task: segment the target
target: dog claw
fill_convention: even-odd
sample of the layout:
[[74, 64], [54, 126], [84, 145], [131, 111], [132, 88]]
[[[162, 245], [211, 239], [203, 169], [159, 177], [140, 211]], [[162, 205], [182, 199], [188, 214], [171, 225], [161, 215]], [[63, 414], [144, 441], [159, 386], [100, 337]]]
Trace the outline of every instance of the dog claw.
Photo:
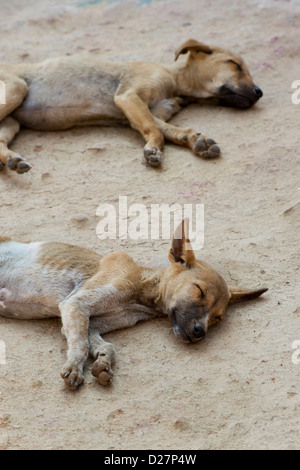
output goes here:
[[66, 364], [62, 372], [61, 371], [61, 376], [64, 380], [66, 386], [72, 390], [77, 390], [84, 380], [82, 373], [78, 367], [70, 365], [71, 364]]
[[76, 390], [78, 389], [79, 385], [74, 378], [71, 382], [71, 387], [75, 389]]
[[164, 158], [164, 157], [161, 151], [154, 148], [145, 148], [144, 151], [144, 157], [149, 165], [153, 167], [157, 167], [160, 166]]

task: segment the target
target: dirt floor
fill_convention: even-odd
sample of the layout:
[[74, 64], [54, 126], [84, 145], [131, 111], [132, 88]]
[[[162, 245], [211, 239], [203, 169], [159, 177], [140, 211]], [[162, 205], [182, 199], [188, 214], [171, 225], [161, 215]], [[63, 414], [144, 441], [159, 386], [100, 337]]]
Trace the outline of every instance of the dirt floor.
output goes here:
[[299, 365], [292, 363], [293, 342], [300, 339], [299, 260], [300, 197], [299, 178], [299, 106], [292, 103], [292, 82], [299, 79], [300, 27], [300, 1], [244, 0], [153, 0], [118, 1], [74, 0], [12, 0], [1, 3], [0, 62], [38, 61], [50, 57], [88, 51], [111, 60], [144, 60], [168, 63], [173, 61], [175, 49], [188, 38], [231, 49], [243, 57], [264, 96], [254, 108], [244, 111], [225, 108], [192, 105], [183, 111], [171, 121], [182, 127], [193, 127], [216, 140], [222, 149], [222, 157], [212, 161], [200, 160], [188, 150], [169, 144], [165, 148], [165, 161], [161, 170], [146, 167], [142, 157], [143, 140], [133, 129], [101, 128], [83, 128], [51, 133], [22, 130], [11, 147], [31, 161], [33, 168], [26, 176], [4, 171], [0, 176], [0, 233], [21, 241], [59, 240], [89, 247], [103, 254], [124, 249], [140, 263], [148, 264], [160, 256], [167, 256], [168, 241], [98, 240], [96, 208], [103, 203], [118, 204], [119, 195], [128, 195], [128, 203], [201, 203], [205, 205], [205, 244], [197, 254], [221, 269], [228, 282], [249, 287], [268, 286], [270, 291], [259, 300], [230, 307], [223, 322], [210, 330], [206, 340], [196, 345], [185, 345], [176, 340], [167, 318], [140, 324], [134, 328], [109, 334], [105, 338], [114, 343], [118, 354], [114, 382], [110, 388], [101, 388], [90, 374], [91, 360], [87, 366], [85, 383], [76, 394], [66, 389], [58, 373], [65, 360], [66, 342], [60, 331], [60, 320], [30, 321], [0, 320], [0, 340], [6, 343], [6, 365], [0, 365], [0, 449], [295, 449], [299, 447]]

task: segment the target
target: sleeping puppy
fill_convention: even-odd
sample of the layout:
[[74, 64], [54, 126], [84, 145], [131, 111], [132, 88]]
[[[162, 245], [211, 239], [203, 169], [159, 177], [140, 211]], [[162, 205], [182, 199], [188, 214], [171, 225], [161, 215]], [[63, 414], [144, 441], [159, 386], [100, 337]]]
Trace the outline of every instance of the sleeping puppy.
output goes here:
[[143, 155], [149, 165], [156, 167], [160, 165], [163, 159], [162, 151], [165, 140], [190, 148], [196, 155], [205, 158], [218, 157], [220, 149], [214, 140], [206, 137], [194, 129], [181, 129], [166, 122], [185, 105], [200, 99], [214, 99], [217, 104], [242, 108], [251, 107], [262, 95], [262, 90], [255, 85], [243, 60], [230, 52], [218, 47], [211, 47], [190, 38], [179, 47], [175, 55], [175, 61], [183, 54], [189, 54], [186, 61], [167, 66], [144, 62], [127, 62], [121, 63], [104, 61], [93, 55], [78, 55], [49, 59], [41, 63], [30, 64], [0, 65], [0, 79], [5, 97], [4, 103], [0, 104], [0, 170], [7, 166], [18, 173], [25, 173], [32, 167], [25, 159], [8, 148], [22, 125], [31, 129], [50, 131], [63, 130], [82, 125], [130, 125], [140, 133], [146, 142]]
[[68, 344], [67, 360], [61, 372], [61, 376], [69, 388], [76, 390], [84, 381], [83, 369], [89, 353], [95, 360], [91, 371], [101, 385], [106, 385], [111, 382], [113, 375], [112, 368], [115, 358], [115, 351], [113, 345], [104, 341], [101, 335], [115, 330], [134, 326], [137, 322], [161, 316], [168, 316], [176, 337], [184, 342], [193, 343], [204, 338], [209, 327], [223, 318], [226, 308], [230, 304], [255, 298], [266, 292], [265, 288], [251, 290], [229, 286], [220, 274], [205, 262], [196, 259], [188, 239], [187, 219], [176, 228], [169, 254], [170, 267], [154, 270], [137, 265], [130, 256], [122, 252], [111, 253], [103, 257], [88, 249], [54, 242], [38, 243], [18, 243], [6, 238], [0, 238], [0, 315], [11, 318], [22, 319], [36, 319], [52, 317], [61, 317], [65, 336]]

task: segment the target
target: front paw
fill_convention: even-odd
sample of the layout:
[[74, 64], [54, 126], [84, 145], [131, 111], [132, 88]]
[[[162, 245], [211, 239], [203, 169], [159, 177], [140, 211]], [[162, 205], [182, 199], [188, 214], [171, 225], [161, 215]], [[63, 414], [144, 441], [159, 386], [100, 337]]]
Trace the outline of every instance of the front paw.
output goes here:
[[161, 151], [154, 148], [149, 148], [145, 147], [144, 150], [144, 157], [149, 165], [153, 167], [157, 167], [160, 166], [164, 158], [164, 156]]
[[8, 157], [7, 161], [7, 165], [10, 170], [15, 171], [19, 174], [22, 174], [28, 172], [32, 167], [24, 158], [18, 155], [19, 156], [12, 157]]
[[97, 360], [93, 363], [92, 370], [92, 374], [97, 380], [100, 385], [106, 386], [111, 384], [114, 375], [112, 370], [110, 366], [110, 362], [106, 356], [103, 356], [103, 357], [99, 355]]
[[198, 156], [205, 159], [218, 157], [220, 153], [220, 149], [219, 147], [214, 140], [209, 138], [205, 138], [204, 136], [199, 136], [201, 137], [198, 137], [193, 147], [193, 152]]
[[64, 380], [65, 384], [72, 390], [77, 390], [80, 385], [84, 382], [84, 377], [81, 370], [76, 366], [73, 365], [69, 363], [66, 363], [63, 368], [61, 372], [61, 376]]

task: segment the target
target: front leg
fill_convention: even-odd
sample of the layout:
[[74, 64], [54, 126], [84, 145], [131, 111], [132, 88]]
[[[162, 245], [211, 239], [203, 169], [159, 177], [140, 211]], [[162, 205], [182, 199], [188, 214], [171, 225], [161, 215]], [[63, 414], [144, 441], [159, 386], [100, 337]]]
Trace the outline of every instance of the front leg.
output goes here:
[[182, 129], [167, 123], [161, 120], [162, 119], [155, 118], [156, 123], [160, 128], [164, 136], [164, 138], [178, 145], [185, 146], [193, 150], [196, 155], [206, 159], [218, 157], [220, 153], [220, 149], [214, 140], [210, 138], [207, 138], [200, 133], [192, 129]]
[[156, 122], [145, 102], [133, 91], [129, 91], [115, 96], [115, 104], [121, 109], [128, 119], [132, 127], [138, 131], [144, 138], [146, 142], [146, 145], [144, 149], [144, 157], [149, 165], [156, 167], [160, 166], [164, 157], [163, 158], [162, 150], [164, 142], [164, 137], [159, 125]]
[[85, 299], [74, 295], [59, 304], [63, 326], [63, 331], [67, 339], [68, 348], [67, 357], [67, 362], [65, 363], [61, 372], [61, 377], [63, 378], [66, 385], [73, 390], [75, 390], [83, 383], [84, 379], [83, 371], [84, 365], [88, 356], [89, 348], [88, 334], [89, 318], [89, 312], [88, 303], [85, 302]]
[[[67, 339], [68, 346], [67, 361], [62, 369], [61, 376], [64, 380], [66, 385], [75, 391], [84, 380], [83, 369], [90, 349], [92, 354], [95, 358], [103, 351], [95, 346], [97, 340], [93, 340], [94, 335], [89, 334], [90, 316], [91, 318], [94, 314], [96, 318], [100, 317], [103, 325], [103, 332], [112, 331], [118, 328], [118, 322], [113, 315], [111, 320], [108, 319], [103, 322], [102, 317], [107, 311], [118, 310], [118, 305], [132, 295], [130, 290], [123, 290], [121, 285], [120, 289], [111, 283], [101, 284], [101, 280], [103, 274], [100, 270], [96, 275], [87, 280], [84, 285], [75, 293], [59, 304], [63, 326], [63, 331]], [[111, 361], [113, 357], [112, 353], [108, 355]], [[124, 322], [121, 317], [121, 324], [124, 328]], [[125, 318], [127, 318], [128, 314], [125, 308]], [[104, 260], [102, 266], [106, 264]], [[109, 374], [111, 373], [109, 364]], [[104, 382], [103, 375], [101, 377]]]

